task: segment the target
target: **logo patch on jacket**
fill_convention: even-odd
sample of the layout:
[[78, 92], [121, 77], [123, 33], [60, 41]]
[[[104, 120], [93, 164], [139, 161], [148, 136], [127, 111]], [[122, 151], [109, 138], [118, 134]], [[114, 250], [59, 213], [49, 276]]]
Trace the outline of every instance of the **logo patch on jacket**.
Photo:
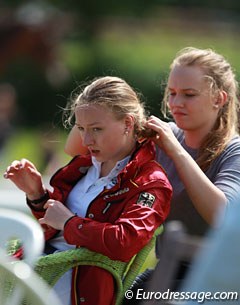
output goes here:
[[145, 206], [152, 207], [155, 200], [155, 196], [149, 193], [145, 192], [142, 193], [141, 192], [137, 201], [137, 204], [142, 204], [140, 205]]
[[114, 193], [105, 195], [104, 198], [104, 200], [111, 198], [115, 196], [118, 196], [123, 194], [129, 191], [129, 190], [128, 186], [127, 188], [125, 188]]

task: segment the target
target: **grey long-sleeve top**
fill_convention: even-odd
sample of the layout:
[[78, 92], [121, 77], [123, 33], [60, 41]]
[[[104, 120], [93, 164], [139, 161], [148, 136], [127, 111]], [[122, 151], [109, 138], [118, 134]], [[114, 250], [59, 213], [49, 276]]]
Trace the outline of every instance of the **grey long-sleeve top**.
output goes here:
[[[188, 232], [195, 235], [203, 235], [208, 230], [209, 226], [199, 214], [194, 207], [178, 175], [173, 162], [166, 154], [157, 147], [157, 160], [163, 167], [167, 173], [170, 182], [173, 188], [173, 195], [171, 203], [171, 210], [167, 221], [172, 220], [179, 220], [183, 222]], [[230, 204], [237, 202], [240, 197], [240, 136], [235, 136], [229, 143], [226, 148], [214, 161], [205, 174], [219, 189], [223, 191]], [[195, 161], [199, 150], [188, 147], [185, 143], [183, 131], [176, 126], [176, 124], [171, 122], [170, 124], [173, 131], [178, 140], [184, 148], [192, 157]]]

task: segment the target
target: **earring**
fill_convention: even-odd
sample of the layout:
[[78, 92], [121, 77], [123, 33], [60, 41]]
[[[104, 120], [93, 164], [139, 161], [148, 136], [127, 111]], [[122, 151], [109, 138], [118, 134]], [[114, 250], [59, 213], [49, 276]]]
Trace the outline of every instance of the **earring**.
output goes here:
[[129, 132], [128, 128], [125, 128], [125, 130], [124, 134], [127, 135], [129, 134]]
[[219, 107], [219, 105], [215, 104], [214, 103], [213, 108], [218, 109]]

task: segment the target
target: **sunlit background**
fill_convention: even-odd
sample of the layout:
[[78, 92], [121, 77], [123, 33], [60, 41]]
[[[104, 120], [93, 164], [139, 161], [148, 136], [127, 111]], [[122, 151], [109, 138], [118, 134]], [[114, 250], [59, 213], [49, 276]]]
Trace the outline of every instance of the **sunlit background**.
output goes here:
[[[1, 130], [0, 134], [1, 156], [0, 163], [1, 177], [7, 165], [13, 160], [25, 157], [33, 161], [42, 173], [49, 175], [71, 158], [63, 153], [64, 143], [68, 132], [62, 126], [62, 111], [75, 87], [97, 76], [112, 75], [123, 77], [138, 91], [142, 93], [142, 97], [152, 114], [158, 115], [169, 66], [177, 51], [186, 46], [193, 46], [203, 48], [212, 48], [226, 56], [238, 74], [240, 70], [239, 41], [240, 2], [232, 0], [225, 1], [155, 0], [148, 1], [138, 0], [106, 1], [88, 0], [10, 1], [0, 2], [0, 118]], [[6, 186], [4, 181], [1, 186]]]

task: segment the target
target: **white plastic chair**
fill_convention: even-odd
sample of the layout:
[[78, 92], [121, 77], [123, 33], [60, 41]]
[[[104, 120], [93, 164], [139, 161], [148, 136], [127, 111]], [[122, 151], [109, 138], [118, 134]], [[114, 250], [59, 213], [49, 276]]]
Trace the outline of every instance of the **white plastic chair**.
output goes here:
[[43, 231], [41, 227], [36, 220], [29, 215], [24, 214], [23, 212], [5, 209], [0, 209], [0, 248], [6, 252], [6, 248], [9, 240], [14, 239], [19, 239], [23, 245], [24, 257], [24, 261], [31, 266], [33, 266], [38, 257], [42, 254], [44, 245], [44, 240]]
[[[61, 305], [61, 303], [54, 292], [52, 290], [35, 272], [33, 268], [36, 261], [43, 252], [44, 242], [44, 238], [43, 231], [41, 227], [34, 218], [22, 212], [0, 208], [0, 289], [0, 305]], [[9, 255], [8, 250], [9, 241], [14, 240], [20, 240], [23, 251], [23, 260], [14, 260], [12, 256]]]
[[22, 261], [15, 261], [10, 257], [5, 255], [5, 252], [0, 251], [0, 305], [5, 305], [62, 305], [60, 301], [55, 294], [46, 284], [33, 270], [28, 264]]

